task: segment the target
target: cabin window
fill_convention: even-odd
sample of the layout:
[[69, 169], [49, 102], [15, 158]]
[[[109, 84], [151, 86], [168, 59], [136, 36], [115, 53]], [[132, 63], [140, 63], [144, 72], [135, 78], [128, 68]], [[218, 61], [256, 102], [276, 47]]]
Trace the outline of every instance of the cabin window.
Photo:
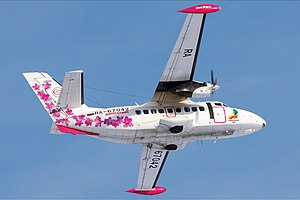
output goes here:
[[141, 111], [139, 110], [135, 110], [135, 113], [138, 115], [142, 114], [141, 113]]
[[229, 107], [225, 104], [223, 104], [224, 107]]
[[222, 104], [220, 103], [215, 103], [216, 106], [222, 106]]
[[204, 107], [200, 106], [199, 109], [200, 111], [204, 111], [206, 109]]
[[159, 114], [160, 113], [164, 113], [164, 109], [158, 109]]
[[184, 107], [184, 111], [186, 112], [190, 112], [190, 108], [188, 107]]
[[173, 113], [173, 111], [174, 113], [173, 108], [167, 108], [167, 112], [169, 113]]
[[191, 108], [193, 112], [196, 112], [197, 111], [197, 107], [193, 107]]
[[151, 113], [154, 114], [158, 113], [157, 112], [156, 109], [151, 109]]
[[181, 108], [176, 107], [178, 108], [175, 109], [177, 113], [180, 113], [182, 111]]
[[149, 114], [149, 110], [143, 110], [144, 115], [145, 114]]

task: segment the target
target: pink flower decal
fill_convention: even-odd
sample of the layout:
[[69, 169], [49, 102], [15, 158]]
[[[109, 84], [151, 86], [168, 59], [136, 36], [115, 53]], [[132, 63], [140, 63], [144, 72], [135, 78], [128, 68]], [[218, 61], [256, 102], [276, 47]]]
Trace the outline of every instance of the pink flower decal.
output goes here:
[[54, 109], [49, 113], [51, 114], [56, 118], [60, 117], [60, 110], [58, 109]]
[[46, 88], [46, 90], [51, 88], [51, 84], [49, 82], [45, 82], [47, 83], [42, 84], [44, 88], [45, 90]]
[[36, 83], [31, 87], [35, 90], [39, 90], [40, 89], [40, 85], [39, 85]]
[[95, 127], [96, 127], [100, 126], [100, 128], [103, 121], [102, 122], [101, 117], [97, 116], [94, 121], [95, 121]]
[[46, 104], [46, 108], [49, 110], [52, 110], [54, 108], [54, 104], [52, 102], [50, 103], [44, 103]]
[[79, 118], [77, 119], [84, 120], [85, 116], [86, 115], [84, 115], [76, 116]]
[[70, 121], [66, 118], [61, 118], [63, 119], [56, 119], [56, 122], [54, 123], [59, 124], [64, 124], [68, 126], [69, 122]]
[[73, 114], [72, 109], [68, 109], [65, 111], [67, 115], [73, 115], [74, 113]]
[[38, 91], [37, 95], [44, 101], [48, 101], [50, 97], [48, 93], [47, 95], [44, 91]]
[[116, 119], [119, 123], [120, 125], [122, 122], [124, 117], [122, 115], [121, 117], [117, 116], [117, 119]]
[[102, 121], [101, 117], [97, 116], [96, 117], [94, 121], [95, 123], [95, 127], [96, 127], [100, 126], [101, 128], [102, 122], [107, 126], [112, 126], [116, 128], [117, 127], [123, 124], [125, 128], [127, 127], [131, 127], [133, 126], [132, 122], [132, 118], [129, 118], [127, 115], [125, 118], [122, 116], [116, 116], [116, 118], [114, 119], [111, 117], [107, 118], [103, 120]]
[[111, 117], [107, 118], [109, 119], [104, 119], [104, 124], [106, 124], [108, 126], [112, 125], [113, 121]]
[[44, 91], [40, 90], [42, 91], [38, 91], [37, 95], [41, 97], [45, 95]]
[[65, 119], [61, 119], [61, 123], [65, 124], [67, 127], [69, 124], [69, 119], [67, 118], [63, 118]]
[[44, 101], [48, 101], [49, 99], [49, 94], [43, 94], [45, 95], [41, 96], [41, 99]]
[[74, 119], [76, 120], [75, 126], [81, 126], [83, 124], [82, 120], [78, 119]]
[[93, 121], [92, 119], [88, 118], [86, 118], [85, 122], [86, 126], [91, 126]]
[[117, 119], [112, 120], [112, 126], [116, 128], [118, 126], [123, 123], [122, 122], [123, 117], [121, 117], [117, 116]]
[[133, 126], [132, 122], [132, 118], [130, 118], [127, 116], [126, 116], [123, 121], [124, 125], [124, 127], [132, 127]]
[[114, 128], [115, 128], [120, 125], [120, 122], [117, 120], [113, 120], [112, 125]]

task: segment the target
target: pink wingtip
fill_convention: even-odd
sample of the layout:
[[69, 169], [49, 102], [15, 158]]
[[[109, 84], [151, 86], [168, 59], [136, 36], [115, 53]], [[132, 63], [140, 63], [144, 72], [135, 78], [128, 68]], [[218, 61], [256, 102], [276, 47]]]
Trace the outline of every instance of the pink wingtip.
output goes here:
[[195, 6], [191, 7], [181, 10], [177, 11], [179, 12], [188, 13], [201, 14], [205, 14], [219, 11], [220, 9], [221, 11], [221, 7], [218, 6], [213, 4], [202, 4]]
[[155, 186], [153, 189], [149, 190], [139, 190], [135, 188], [125, 191], [128, 192], [137, 194], [148, 195], [155, 195], [160, 194], [166, 191], [167, 190], [163, 187], [159, 186]]

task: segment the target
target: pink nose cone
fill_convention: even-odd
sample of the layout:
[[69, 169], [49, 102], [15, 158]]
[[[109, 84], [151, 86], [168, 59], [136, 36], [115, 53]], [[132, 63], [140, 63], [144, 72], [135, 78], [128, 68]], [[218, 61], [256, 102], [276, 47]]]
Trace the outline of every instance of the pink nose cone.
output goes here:
[[138, 194], [147, 195], [153, 195], [160, 194], [166, 191], [167, 190], [163, 187], [159, 186], [155, 186], [153, 189], [149, 190], [138, 190], [134, 188], [126, 191], [127, 192]]
[[188, 13], [201, 14], [205, 14], [219, 11], [220, 10], [222, 9], [218, 6], [213, 4], [201, 4], [196, 6], [195, 6], [184, 9], [179, 11], [179, 12]]

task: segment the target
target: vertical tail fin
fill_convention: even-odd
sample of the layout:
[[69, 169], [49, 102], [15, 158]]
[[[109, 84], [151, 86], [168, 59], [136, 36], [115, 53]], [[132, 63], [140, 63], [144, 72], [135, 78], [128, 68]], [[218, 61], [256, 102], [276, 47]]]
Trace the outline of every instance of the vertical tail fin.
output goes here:
[[42, 104], [45, 109], [48, 113], [53, 121], [51, 129], [51, 133], [58, 134], [62, 133], [57, 126], [58, 125], [68, 126], [69, 124], [74, 118], [76, 114], [80, 114], [84, 110], [88, 108], [88, 107], [84, 105], [83, 86], [83, 71], [72, 71], [66, 73], [62, 86], [46, 73], [42, 72], [34, 72], [22, 73], [27, 81]]
[[62, 89], [61, 85], [57, 82], [50, 76], [46, 73], [42, 72], [29, 72], [27, 73], [23, 73], [24, 76], [27, 81], [42, 104], [44, 108], [45, 108], [52, 119], [54, 121], [55, 121], [55, 117], [60, 114], [60, 110], [57, 106], [59, 97]]
[[[78, 112], [82, 112], [83, 96], [83, 71], [73, 71], [71, 72], [67, 72], [64, 79], [63, 86], [62, 86], [46, 73], [42, 72], [33, 72], [23, 73], [24, 76], [43, 106], [50, 116], [54, 123], [69, 125], [69, 117], [71, 117]], [[75, 111], [75, 108], [81, 108], [80, 111]]]

